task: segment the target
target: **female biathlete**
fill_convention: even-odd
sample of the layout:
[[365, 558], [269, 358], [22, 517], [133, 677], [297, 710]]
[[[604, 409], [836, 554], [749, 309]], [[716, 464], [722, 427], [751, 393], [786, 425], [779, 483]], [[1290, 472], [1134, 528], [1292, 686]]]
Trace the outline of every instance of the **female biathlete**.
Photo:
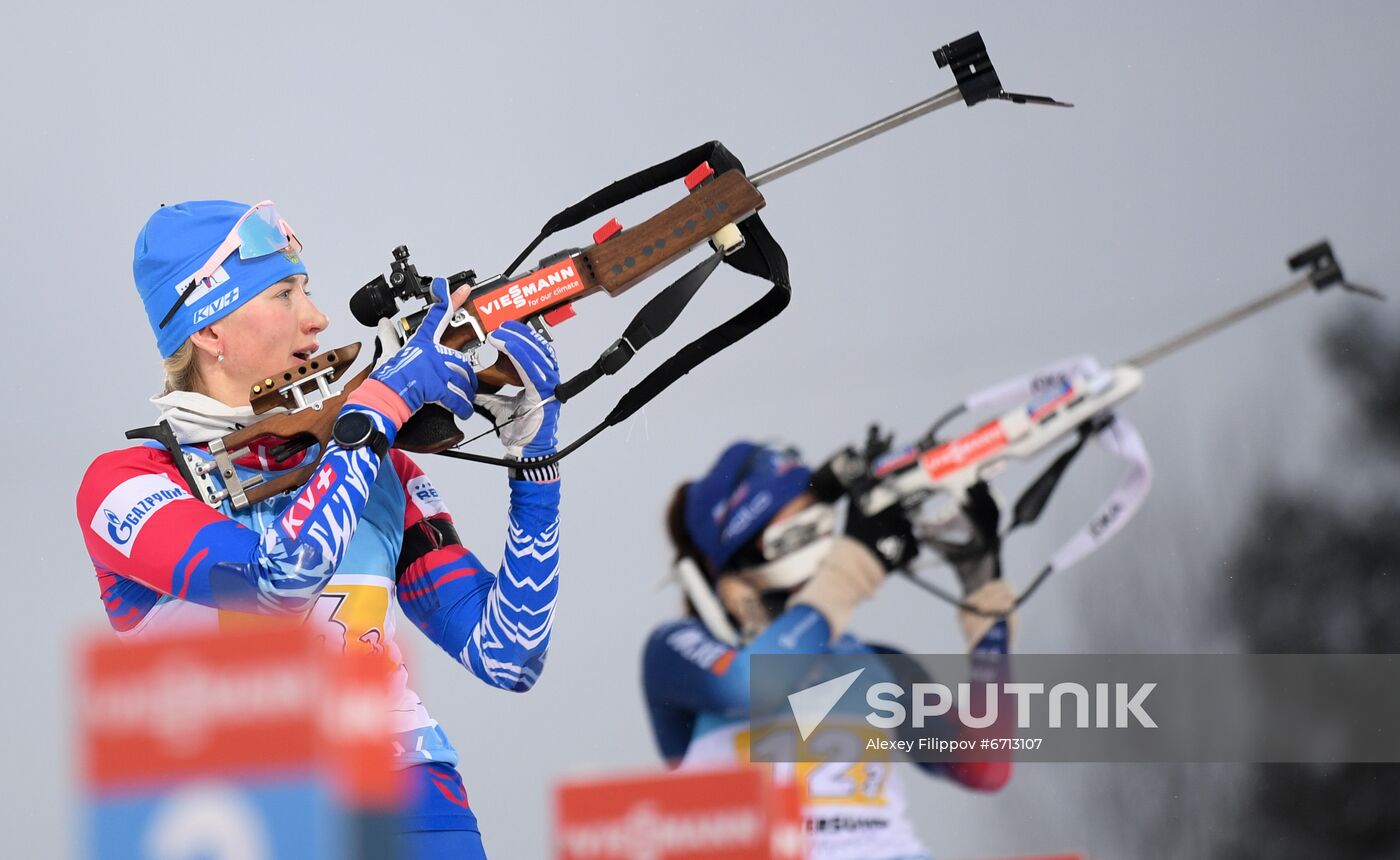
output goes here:
[[[501, 570], [494, 575], [462, 544], [443, 500], [423, 472], [392, 444], [400, 427], [421, 405], [438, 402], [463, 419], [473, 412], [477, 380], [465, 356], [437, 343], [453, 308], [463, 300], [440, 278], [431, 285], [436, 301], [415, 335], [349, 396], [327, 447], [278, 461], [271, 436], [237, 461], [240, 474], [273, 476], [322, 457], [307, 485], [240, 510], [207, 502], [183, 480], [169, 450], [154, 442], [101, 454], [87, 470], [77, 495], [77, 513], [111, 626], [124, 638], [235, 624], [249, 613], [303, 618], [346, 652], [379, 660], [392, 676], [393, 749], [410, 787], [398, 834], [400, 857], [485, 857], [478, 826], [457, 770], [456, 750], [408, 684], [406, 668], [395, 640], [394, 598], [413, 623], [477, 677], [512, 692], [530, 690], [544, 664], [557, 592], [559, 480], [556, 467], [529, 464], [555, 451], [558, 404], [551, 399], [559, 371], [552, 347], [522, 324], [508, 323], [488, 339], [512, 361], [525, 385], [513, 398], [490, 394], [492, 412], [510, 411], [523, 416], [500, 430], [509, 455], [521, 461], [509, 476], [509, 530]], [[135, 281], [165, 363], [166, 391], [153, 400], [184, 451], [206, 459], [208, 442], [256, 421], [248, 397], [251, 385], [311, 357], [328, 320], [311, 301], [299, 240], [271, 202], [193, 201], [158, 209], [137, 236], [133, 266]]]
[[[874, 595], [890, 571], [910, 561], [919, 550], [908, 519], [898, 507], [872, 518], [848, 510], [845, 535], [835, 535], [834, 512], [812, 489], [813, 472], [792, 452], [741, 442], [728, 447], [706, 475], [677, 489], [667, 516], [667, 527], [677, 554], [675, 573], [686, 595], [687, 617], [662, 625], [648, 638], [643, 657], [644, 688], [656, 741], [667, 762], [687, 769], [744, 762], [751, 745], [761, 743], [761, 726], [750, 726], [749, 654], [894, 654], [894, 649], [865, 642], [845, 631], [856, 605]], [[809, 856], [826, 860], [889, 860], [929, 856], [910, 823], [898, 774], [886, 760], [775, 765], [777, 776], [796, 780], [802, 799]], [[963, 536], [957, 543], [932, 535], [921, 536], [951, 560], [964, 584], [965, 602], [989, 614], [960, 612], [962, 630], [974, 655], [1005, 655], [1009, 647], [1010, 617], [989, 617], [1009, 612], [1014, 596], [999, 574], [995, 503], [981, 484], [966, 507], [940, 532], [944, 537]], [[1010, 762], [922, 764], [921, 769], [973, 789], [995, 791], [1010, 779]], [[853, 759], [863, 758], [864, 739], [820, 736], [861, 730], [828, 717], [807, 740], [809, 750], [849, 743]]]

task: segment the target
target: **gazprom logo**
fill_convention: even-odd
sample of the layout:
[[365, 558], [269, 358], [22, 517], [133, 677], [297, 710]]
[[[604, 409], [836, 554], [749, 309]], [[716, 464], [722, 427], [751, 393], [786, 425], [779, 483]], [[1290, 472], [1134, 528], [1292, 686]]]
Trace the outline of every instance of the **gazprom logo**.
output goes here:
[[136, 538], [152, 514], [171, 502], [181, 498], [190, 498], [190, 494], [165, 475], [150, 474], [131, 478], [114, 488], [102, 502], [91, 523], [92, 531], [124, 555], [129, 557]]
[[109, 509], [104, 509], [103, 513], [108, 522], [108, 533], [112, 541], [118, 544], [125, 544], [129, 542], [132, 534], [132, 526]]

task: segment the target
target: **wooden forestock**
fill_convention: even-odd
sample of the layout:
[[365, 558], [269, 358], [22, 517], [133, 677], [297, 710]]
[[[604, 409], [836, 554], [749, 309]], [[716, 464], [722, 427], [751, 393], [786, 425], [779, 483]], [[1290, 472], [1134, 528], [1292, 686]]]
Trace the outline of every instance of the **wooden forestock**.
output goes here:
[[[695, 189], [691, 194], [651, 218], [586, 249], [572, 257], [581, 287], [528, 311], [529, 315], [543, 314], [599, 291], [616, 297], [707, 240], [727, 225], [750, 216], [766, 203], [761, 194], [738, 170], [729, 170]], [[481, 384], [496, 386], [521, 384], [512, 364], [502, 355], [493, 366], [477, 374]], [[448, 329], [441, 341], [447, 346], [460, 350], [475, 343], [475, 332], [469, 324]], [[536, 275], [532, 272], [492, 290], [492, 294], [508, 292], [512, 286], [530, 283]], [[485, 323], [469, 301], [466, 307], [488, 333], [501, 323]]]
[[684, 199], [634, 227], [624, 230], [602, 244], [593, 246], [581, 253], [598, 287], [613, 296], [620, 294], [712, 236], [727, 224], [740, 221], [762, 208], [765, 202], [760, 192], [737, 170], [730, 170], [699, 187]]

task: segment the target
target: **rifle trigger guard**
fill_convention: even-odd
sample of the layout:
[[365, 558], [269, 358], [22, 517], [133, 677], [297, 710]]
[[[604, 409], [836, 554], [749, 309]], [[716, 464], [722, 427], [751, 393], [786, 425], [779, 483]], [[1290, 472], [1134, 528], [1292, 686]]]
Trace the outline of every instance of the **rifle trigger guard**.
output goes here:
[[618, 338], [599, 358], [599, 368], [604, 375], [613, 375], [624, 367], [636, 353], [636, 349], [625, 336]]

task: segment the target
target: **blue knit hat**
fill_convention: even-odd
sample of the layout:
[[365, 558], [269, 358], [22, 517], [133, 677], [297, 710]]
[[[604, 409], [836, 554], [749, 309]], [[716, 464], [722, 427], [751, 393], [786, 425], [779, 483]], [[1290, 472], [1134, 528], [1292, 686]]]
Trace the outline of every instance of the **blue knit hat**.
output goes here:
[[713, 570], [722, 570], [736, 552], [755, 538], [781, 508], [808, 488], [811, 473], [795, 451], [774, 449], [747, 442], [736, 442], [726, 449], [709, 472], [689, 485], [685, 497], [685, 525], [690, 536]]
[[236, 251], [215, 271], [208, 286], [201, 286], [191, 294], [163, 329], [160, 325], [197, 271], [209, 260], [239, 220], [251, 207], [247, 204], [220, 200], [190, 201], [156, 210], [136, 238], [133, 261], [133, 275], [162, 357], [169, 357], [196, 331], [224, 317], [272, 285], [292, 275], [307, 273], [304, 265], [291, 248], [245, 260]]

